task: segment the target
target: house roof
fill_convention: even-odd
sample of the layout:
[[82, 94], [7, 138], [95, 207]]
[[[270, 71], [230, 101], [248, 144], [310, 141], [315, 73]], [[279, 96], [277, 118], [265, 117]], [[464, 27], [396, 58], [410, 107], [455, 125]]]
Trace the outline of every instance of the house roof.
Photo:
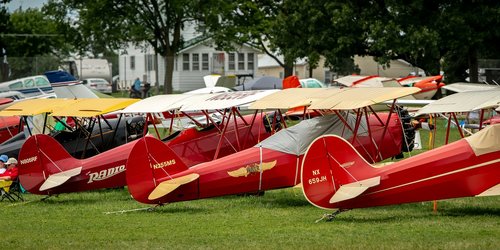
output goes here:
[[[275, 67], [279, 67], [279, 65], [274, 58], [273, 58], [266, 54], [262, 54], [258, 56], [258, 67], [260, 68]], [[304, 59], [300, 59], [296, 61], [295, 65], [303, 65], [307, 64], [307, 61]], [[276, 57], [281, 61], [283, 61], [283, 56], [279, 55]]]
[[[178, 53], [182, 53], [198, 46], [199, 45], [209, 41], [213, 43], [212, 38], [205, 35], [202, 35], [195, 37], [184, 42], [181, 48]], [[259, 50], [252, 46], [248, 44], [241, 45], [252, 49], [256, 51], [260, 52]]]

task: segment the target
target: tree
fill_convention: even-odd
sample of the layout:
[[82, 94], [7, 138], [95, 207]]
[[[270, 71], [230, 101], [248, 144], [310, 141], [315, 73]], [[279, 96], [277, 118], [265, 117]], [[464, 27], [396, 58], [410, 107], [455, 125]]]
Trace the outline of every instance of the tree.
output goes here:
[[138, 46], [144, 46], [144, 41], [164, 58], [166, 67], [164, 87], [165, 93], [173, 93], [172, 78], [174, 66], [174, 57], [184, 44], [181, 32], [185, 24], [193, 21], [200, 11], [197, 7], [196, 1], [169, 0], [144, 0], [140, 1], [128, 0], [67, 0], [57, 1], [51, 0], [45, 12], [52, 16], [62, 23], [70, 23], [76, 34], [73, 42], [83, 52], [105, 47], [111, 49], [123, 48], [131, 43]]
[[469, 1], [442, 1], [442, 13], [441, 18], [436, 28], [439, 32], [442, 38], [440, 42], [443, 52], [445, 74], [448, 78], [459, 81], [463, 81], [467, 75], [464, 70], [469, 69], [469, 82], [478, 82], [478, 58], [500, 58], [500, 48], [497, 43], [500, 39], [500, 31], [496, 27], [500, 27], [500, 2], [496, 1]]
[[[276, 61], [284, 70], [284, 77], [293, 75], [293, 68], [295, 60], [299, 57], [294, 50], [289, 50], [287, 46], [282, 46], [282, 43], [293, 36], [298, 30], [283, 29], [284, 16], [291, 14], [295, 10], [287, 8], [286, 1], [276, 0], [237, 0], [233, 1], [217, 0], [211, 0], [209, 1], [201, 1], [199, 8], [204, 10], [203, 15], [199, 20], [203, 20], [205, 30], [209, 36], [213, 38], [216, 44], [225, 51], [234, 51], [236, 46], [242, 44], [248, 44], [264, 52]], [[284, 56], [282, 61], [277, 55]], [[210, 8], [210, 6], [216, 6], [219, 8]]]
[[362, 1], [350, 0], [339, 1], [321, 0], [287, 1], [283, 4], [294, 4], [295, 12], [285, 17], [287, 27], [291, 30], [300, 31], [300, 34], [288, 38], [289, 43], [280, 46], [297, 51], [302, 57], [313, 51], [325, 56], [328, 64], [333, 68], [338, 69], [354, 55], [371, 55], [380, 63], [388, 66], [391, 59], [403, 59], [426, 70], [428, 74], [439, 74], [443, 65], [449, 79], [464, 79], [465, 69], [469, 68], [471, 81], [477, 80], [477, 58], [482, 55], [491, 58], [498, 58], [500, 31], [494, 28], [499, 26], [500, 1], [424, 0], [411, 1], [393, 0]]
[[[5, 34], [7, 34], [11, 28], [10, 17], [9, 13], [8, 13], [6, 8], [3, 4], [0, 7], [0, 32], [1, 30], [0, 39], [0, 81], [7, 81], [8, 77], [8, 71], [9, 73], [8, 64], [4, 61], [7, 61], [3, 59], [7, 56], [6, 53], [6, 40], [5, 42], [6, 37]], [[11, 0], [2, 0], [0, 3], [4, 4], [9, 2]]]
[[288, 36], [278, 36], [278, 43], [280, 47], [293, 52], [292, 54], [302, 58], [306, 57], [313, 62], [315, 58], [319, 58], [319, 55], [324, 56], [326, 60], [326, 66], [341, 74], [347, 74], [356, 73], [357, 70], [353, 59], [355, 55], [365, 55], [367, 50], [366, 37], [360, 18], [360, 12], [364, 10], [366, 6], [363, 2], [357, 3], [346, 1], [312, 0], [296, 1], [288, 0], [283, 3], [290, 12], [283, 15], [279, 15], [279, 25], [276, 30], [276, 32], [288, 30]]
[[[220, 7], [211, 15], [207, 15], [208, 20], [206, 22], [210, 33], [223, 48], [232, 48], [231, 44], [249, 43], [260, 49], [273, 58], [285, 69], [285, 76], [293, 74], [293, 62], [299, 58], [307, 58], [311, 71], [317, 64], [320, 56], [326, 57], [326, 66], [341, 72], [353, 73], [357, 71], [353, 59], [354, 55], [366, 55], [368, 44], [363, 24], [360, 19], [364, 10], [368, 4], [363, 2], [351, 1], [309, 0], [300, 1], [288, 0], [279, 1], [265, 0], [255, 0], [223, 1], [211, 0], [209, 4], [215, 4]], [[283, 55], [284, 61], [279, 60], [274, 54]]]
[[60, 59], [64, 57], [68, 54], [69, 49], [65, 44], [65, 42], [58, 32], [56, 24], [42, 14], [40, 10], [36, 9], [31, 9], [23, 10], [19, 9], [8, 15], [8, 21], [5, 22], [7, 27], [1, 38], [2, 47], [6, 52], [8, 56], [10, 79], [18, 78], [30, 75], [40, 74], [48, 70], [52, 70], [56, 68], [60, 65]]

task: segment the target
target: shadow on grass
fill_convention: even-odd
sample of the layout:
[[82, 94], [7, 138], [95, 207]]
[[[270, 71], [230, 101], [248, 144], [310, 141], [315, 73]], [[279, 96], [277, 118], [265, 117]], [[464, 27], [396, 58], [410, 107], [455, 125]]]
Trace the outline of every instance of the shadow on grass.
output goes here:
[[303, 207], [312, 205], [304, 199], [300, 197], [287, 196], [285, 197], [281, 196], [281, 197], [270, 194], [270, 195], [265, 194], [263, 195], [233, 195], [221, 197], [215, 197], [210, 200], [215, 200], [226, 201], [230, 203], [255, 207], [256, 206], [260, 207], [273, 208]]
[[467, 216], [500, 216], [500, 208], [491, 208], [471, 207], [465, 207], [461, 208], [453, 208], [439, 211], [444, 216], [458, 217]]
[[174, 214], [181, 213], [192, 214], [205, 213], [209, 213], [211, 209], [196, 207], [172, 207], [165, 206], [154, 209], [153, 211], [143, 211], [141, 212], [148, 213], [168, 214]]
[[76, 204], [74, 205], [83, 204], [89, 204], [87, 205], [96, 204], [100, 204], [104, 201], [123, 202], [127, 202], [133, 200], [129, 195], [116, 192], [100, 192], [86, 192], [78, 193], [60, 194], [51, 196], [33, 195], [25, 195], [25, 200], [30, 202], [37, 203], [52, 205], [69, 204]]
[[[430, 218], [438, 216], [439, 217], [456, 217], [479, 216], [500, 216], [500, 208], [490, 208], [470, 207], [458, 208], [442, 209], [437, 213], [422, 211], [419, 207], [412, 208], [408, 206], [399, 207], [406, 210], [405, 215], [395, 209], [397, 206], [393, 208], [389, 207], [383, 214], [379, 213], [382, 211], [377, 211], [378, 208], [363, 209], [363, 211], [357, 209], [349, 211], [343, 212], [336, 217], [332, 222], [338, 221], [344, 223], [385, 223], [400, 222], [412, 220], [416, 220]], [[348, 214], [354, 210], [357, 214]], [[357, 213], [359, 211], [363, 212], [360, 214]], [[390, 212], [394, 210], [394, 214]]]
[[281, 198], [271, 199], [262, 200], [261, 202], [265, 204], [269, 204], [269, 206], [281, 208], [294, 207], [310, 207], [311, 205], [309, 202], [303, 199], [289, 197], [285, 198]]

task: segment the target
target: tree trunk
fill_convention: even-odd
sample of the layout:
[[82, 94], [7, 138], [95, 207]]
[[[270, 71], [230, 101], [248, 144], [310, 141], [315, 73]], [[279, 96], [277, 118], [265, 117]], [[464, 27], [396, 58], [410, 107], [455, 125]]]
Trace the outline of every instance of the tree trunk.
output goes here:
[[172, 94], [173, 92], [173, 82], [172, 84], [173, 79], [174, 61], [174, 56], [173, 54], [169, 55], [171, 53], [167, 53], [167, 55], [165, 55], [165, 63], [166, 67], [164, 85], [164, 93], [167, 94]]
[[7, 63], [4, 63], [4, 57], [6, 56], [3, 52], [3, 47], [4, 46], [0, 47], [0, 82], [3, 82], [8, 80], [8, 76], [9, 66]]
[[474, 48], [470, 48], [468, 52], [468, 56], [469, 72], [469, 82], [474, 83], [475, 83], [479, 82], [478, 75], [479, 68], [478, 67], [477, 50]]
[[159, 53], [155, 52], [154, 61], [155, 78], [155, 94], [159, 94], [159, 80], [158, 63], [158, 54]]
[[0, 62], [0, 82], [4, 82], [8, 80], [8, 77], [9, 65], [2, 62]]
[[284, 67], [284, 78], [294, 75], [294, 61], [293, 59], [289, 59], [285, 58]]

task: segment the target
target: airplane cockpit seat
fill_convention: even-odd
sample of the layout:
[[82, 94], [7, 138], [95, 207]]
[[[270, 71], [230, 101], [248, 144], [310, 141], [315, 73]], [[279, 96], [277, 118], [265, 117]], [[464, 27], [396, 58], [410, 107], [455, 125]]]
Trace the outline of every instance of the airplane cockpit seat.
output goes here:
[[[263, 121], [266, 132], [270, 133], [279, 131], [282, 127], [281, 120], [281, 116], [279, 116], [276, 112], [272, 114], [266, 114], [266, 117], [264, 117]], [[273, 123], [273, 122], [275, 123], [274, 126], [274, 128], [271, 128]], [[276, 121], [275, 118], [274, 118], [276, 115]]]
[[162, 139], [161, 141], [165, 142], [169, 141], [178, 136], [181, 132], [182, 131], [178, 130], [173, 133]]
[[143, 134], [145, 123], [144, 118], [141, 116], [136, 116], [126, 120], [126, 125], [127, 139], [130, 140], [134, 140], [143, 136]]
[[211, 130], [215, 128], [215, 125], [213, 124], [209, 124], [211, 125], [202, 128], [197, 131], [203, 132], [201, 131], [207, 131]]
[[71, 141], [75, 140], [79, 137], [79, 133], [80, 134], [78, 130], [70, 132], [71, 131], [53, 131], [51, 134], [51, 136], [59, 142], [62, 143]]

